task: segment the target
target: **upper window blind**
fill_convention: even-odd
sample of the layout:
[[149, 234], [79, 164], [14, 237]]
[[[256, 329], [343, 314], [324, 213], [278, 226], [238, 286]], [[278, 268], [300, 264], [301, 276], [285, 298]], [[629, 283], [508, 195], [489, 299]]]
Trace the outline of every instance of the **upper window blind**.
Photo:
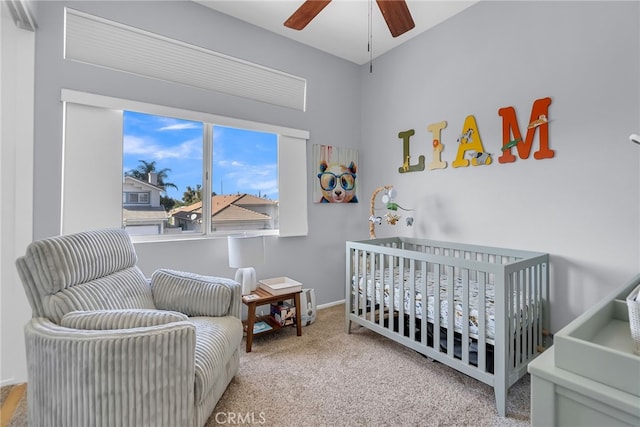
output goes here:
[[117, 70], [237, 96], [304, 111], [306, 99], [306, 80], [286, 73], [146, 31], [71, 9], [65, 7], [65, 35], [64, 58]]

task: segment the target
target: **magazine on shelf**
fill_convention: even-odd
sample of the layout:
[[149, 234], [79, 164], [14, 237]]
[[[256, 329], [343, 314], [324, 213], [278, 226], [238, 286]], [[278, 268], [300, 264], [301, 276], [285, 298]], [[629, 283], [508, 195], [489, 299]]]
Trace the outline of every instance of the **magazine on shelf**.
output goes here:
[[296, 292], [302, 291], [302, 285], [301, 283], [287, 277], [277, 277], [279, 278], [263, 279], [259, 281], [259, 287], [274, 295], [281, 295]]
[[264, 321], [254, 323], [253, 332], [254, 334], [267, 331], [272, 329], [272, 328], [268, 323]]

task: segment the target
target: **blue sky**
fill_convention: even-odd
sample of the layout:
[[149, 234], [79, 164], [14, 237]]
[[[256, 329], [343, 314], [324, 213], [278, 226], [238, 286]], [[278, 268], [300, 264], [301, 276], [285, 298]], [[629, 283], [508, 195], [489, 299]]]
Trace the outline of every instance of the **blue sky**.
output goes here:
[[[123, 145], [123, 173], [136, 168], [141, 164], [138, 160], [155, 161], [157, 170], [170, 169], [166, 181], [178, 185], [178, 191], [170, 187], [166, 191], [170, 197], [180, 200], [187, 186], [194, 188], [202, 182], [202, 141], [203, 123], [125, 111], [124, 116]], [[213, 170], [213, 191], [219, 194], [229, 194], [244, 193], [267, 197], [273, 200], [278, 200], [277, 177], [277, 135], [226, 127], [214, 126]]]

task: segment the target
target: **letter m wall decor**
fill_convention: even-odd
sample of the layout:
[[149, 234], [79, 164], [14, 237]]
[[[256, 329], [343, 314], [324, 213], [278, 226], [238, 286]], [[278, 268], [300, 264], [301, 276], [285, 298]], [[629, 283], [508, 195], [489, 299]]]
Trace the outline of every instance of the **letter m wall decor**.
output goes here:
[[539, 147], [538, 151], [534, 152], [534, 158], [540, 160], [554, 157], [555, 152], [549, 148], [548, 119], [548, 110], [551, 103], [551, 98], [545, 97], [534, 101], [528, 126], [525, 139], [523, 140], [518, 123], [514, 107], [507, 107], [499, 109], [498, 114], [503, 118], [503, 138], [502, 155], [497, 159], [501, 163], [510, 163], [515, 161], [516, 159], [512, 152], [512, 148], [516, 148], [518, 155], [521, 159], [527, 159], [531, 152], [536, 131], [539, 130]]

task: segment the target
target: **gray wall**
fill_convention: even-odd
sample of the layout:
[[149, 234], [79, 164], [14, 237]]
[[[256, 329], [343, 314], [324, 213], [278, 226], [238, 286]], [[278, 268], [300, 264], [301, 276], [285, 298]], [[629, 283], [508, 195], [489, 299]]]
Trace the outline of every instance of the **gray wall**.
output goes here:
[[[308, 145], [308, 156], [311, 163], [311, 144], [323, 144], [359, 148], [359, 69], [356, 65], [302, 45], [190, 2], [70, 2], [65, 3], [69, 7], [296, 75], [307, 79], [307, 112], [301, 112], [257, 102], [67, 61], [62, 58], [63, 26], [63, 3], [37, 2], [36, 14], [39, 26], [36, 43], [36, 74], [35, 199], [34, 238], [59, 234], [62, 115], [60, 89], [65, 88], [279, 125], [311, 131]], [[256, 268], [259, 277], [289, 276], [317, 290], [319, 304], [344, 299], [344, 240], [366, 238], [366, 222], [361, 221], [360, 205], [340, 206], [321, 206], [311, 202], [312, 182], [309, 178], [309, 235], [305, 237], [267, 239], [267, 263]], [[228, 267], [226, 239], [203, 240], [146, 244], [137, 244], [140, 266], [149, 276], [156, 268], [165, 267], [233, 277], [235, 271]]]
[[[415, 226], [378, 227], [378, 236], [396, 234], [549, 252], [551, 256], [551, 327], [555, 331], [638, 272], [639, 248], [639, 185], [638, 174], [640, 147], [629, 142], [628, 135], [640, 131], [640, 2], [487, 2], [483, 1], [374, 61], [372, 75], [361, 69], [362, 99], [362, 148], [361, 162], [366, 194], [382, 184], [394, 184], [399, 193], [398, 203], [414, 209]], [[527, 159], [501, 165], [502, 122], [497, 109], [513, 105], [524, 137], [534, 99], [551, 96], [549, 142], [556, 157], [543, 160]], [[411, 145], [412, 164], [420, 154], [432, 159], [432, 137], [426, 126], [443, 120], [449, 123], [441, 134], [445, 149], [441, 158], [449, 163], [448, 169], [398, 174], [403, 158], [398, 131], [416, 129]], [[485, 150], [493, 155], [493, 165], [453, 169], [451, 163], [456, 157], [457, 143], [466, 115], [474, 115]]]
[[15, 259], [23, 254], [27, 246], [32, 240], [33, 134], [33, 95], [35, 33], [15, 27], [5, 1], [0, 6], [0, 201], [2, 208], [0, 214], [0, 308], [0, 386], [26, 380], [26, 352], [22, 327], [31, 316], [31, 311], [15, 266]]

